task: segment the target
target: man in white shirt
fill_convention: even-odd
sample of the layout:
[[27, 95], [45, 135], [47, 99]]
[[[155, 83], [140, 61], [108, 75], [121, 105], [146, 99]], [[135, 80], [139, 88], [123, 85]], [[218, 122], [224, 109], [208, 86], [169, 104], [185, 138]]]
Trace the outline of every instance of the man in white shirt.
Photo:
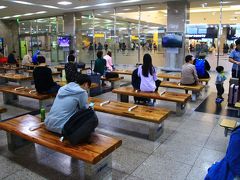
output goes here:
[[111, 51], [106, 52], [108, 53], [102, 58], [106, 60], [106, 66], [108, 71], [113, 71], [113, 69], [112, 56]]

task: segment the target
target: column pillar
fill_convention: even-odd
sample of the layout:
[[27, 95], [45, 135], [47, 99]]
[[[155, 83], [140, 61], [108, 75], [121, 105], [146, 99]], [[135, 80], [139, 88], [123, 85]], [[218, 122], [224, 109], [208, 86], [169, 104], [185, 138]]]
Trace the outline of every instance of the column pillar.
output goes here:
[[182, 48], [177, 48], [174, 54], [171, 48], [166, 48], [165, 51], [166, 58], [165, 61], [165, 65], [163, 69], [161, 70], [166, 71], [181, 71], [181, 68], [184, 63], [185, 51], [185, 28], [186, 20], [189, 19], [189, 3], [185, 1], [184, 2], [175, 1], [171, 2], [167, 2], [167, 29], [166, 34], [170, 33], [174, 33], [176, 32], [182, 34], [183, 39], [183, 43]]
[[67, 35], [71, 35], [71, 42], [70, 49], [72, 49], [76, 51], [76, 57], [78, 60], [78, 54], [80, 54], [82, 50], [82, 30], [81, 32], [82, 26], [82, 21], [81, 14], [80, 12], [77, 12], [73, 13], [65, 13], [63, 17], [64, 17], [64, 33]]

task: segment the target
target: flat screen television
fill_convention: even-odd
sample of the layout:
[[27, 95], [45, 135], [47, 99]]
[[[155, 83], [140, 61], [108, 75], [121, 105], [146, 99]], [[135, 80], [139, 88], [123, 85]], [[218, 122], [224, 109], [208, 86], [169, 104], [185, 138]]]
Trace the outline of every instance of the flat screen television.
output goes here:
[[70, 45], [70, 36], [59, 36], [58, 39], [58, 46], [61, 47], [69, 47]]
[[182, 41], [183, 41], [182, 35], [177, 33], [171, 33], [164, 35], [162, 38], [162, 45], [163, 47], [172, 48], [181, 48], [183, 43]]
[[205, 38], [217, 38], [218, 34], [218, 29], [214, 27], [209, 27], [208, 26], [207, 31]]

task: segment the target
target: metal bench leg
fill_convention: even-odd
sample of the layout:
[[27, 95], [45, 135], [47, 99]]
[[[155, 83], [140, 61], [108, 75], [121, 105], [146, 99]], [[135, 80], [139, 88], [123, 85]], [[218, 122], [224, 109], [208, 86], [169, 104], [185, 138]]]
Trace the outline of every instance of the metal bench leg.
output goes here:
[[192, 101], [194, 101], [195, 102], [197, 98], [197, 92], [196, 91], [192, 91], [192, 95], [191, 98], [192, 96]]
[[149, 137], [148, 135], [149, 140], [155, 141], [159, 136], [160, 138], [160, 136], [163, 132], [163, 122], [159, 124], [153, 123], [152, 122], [149, 126]]
[[117, 94], [117, 100], [121, 102], [129, 102], [129, 96], [127, 95]]
[[97, 179], [99, 180], [108, 179], [112, 179], [112, 156], [111, 154], [109, 155], [96, 164], [95, 165], [91, 164], [85, 163], [84, 167], [84, 171], [85, 179], [89, 180], [93, 180]]
[[4, 104], [12, 104], [17, 101], [18, 101], [18, 95], [13, 94], [9, 93], [3, 93], [3, 100]]
[[8, 132], [7, 133], [7, 137], [8, 147], [9, 151], [14, 151], [26, 145], [30, 144], [32, 143], [28, 141]]
[[176, 114], [179, 116], [185, 113], [186, 109], [186, 104], [178, 103], [176, 105]]

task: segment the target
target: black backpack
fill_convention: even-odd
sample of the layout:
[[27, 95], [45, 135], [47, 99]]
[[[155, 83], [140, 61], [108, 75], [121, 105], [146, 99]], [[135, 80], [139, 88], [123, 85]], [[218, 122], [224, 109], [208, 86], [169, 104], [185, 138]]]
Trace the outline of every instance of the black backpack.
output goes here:
[[81, 109], [74, 114], [65, 124], [63, 128], [62, 134], [63, 136], [62, 138], [69, 140], [69, 142], [73, 145], [80, 144], [78, 143], [88, 142], [92, 132], [94, 132], [94, 131], [98, 124], [98, 119], [96, 115], [94, 110], [91, 108], [87, 108], [89, 109]]

